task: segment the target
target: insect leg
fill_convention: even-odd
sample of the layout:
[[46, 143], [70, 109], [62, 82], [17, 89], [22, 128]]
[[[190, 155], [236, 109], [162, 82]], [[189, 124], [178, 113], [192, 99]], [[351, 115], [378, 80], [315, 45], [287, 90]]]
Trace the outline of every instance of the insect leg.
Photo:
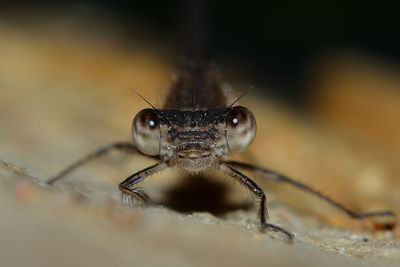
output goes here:
[[260, 199], [259, 215], [260, 219], [261, 225], [264, 229], [280, 232], [286, 235], [289, 241], [293, 240], [294, 235], [288, 231], [276, 225], [272, 224], [266, 222], [268, 217], [268, 212], [266, 204], [266, 197], [263, 191], [256, 183], [246, 176], [235, 169], [231, 166], [225, 163], [220, 163], [220, 169], [225, 173], [241, 183], [247, 187], [256, 197]]
[[[49, 180], [46, 184], [52, 184], [57, 181], [61, 179], [69, 173], [79, 167], [91, 160], [95, 159], [104, 155], [113, 150], [117, 150], [126, 151], [132, 153], [136, 153], [144, 155], [138, 150], [134, 144], [126, 142], [117, 142], [102, 148], [90, 154], [84, 158], [74, 163]], [[155, 157], [153, 158], [157, 159], [159, 158]]]
[[162, 162], [151, 166], [131, 175], [122, 182], [119, 185], [119, 189], [125, 194], [127, 194], [147, 204], [149, 204], [150, 200], [148, 196], [143, 192], [134, 187], [134, 185], [140, 182], [147, 177], [155, 173], [160, 172], [165, 169], [167, 168], [167, 164]]
[[233, 161], [228, 161], [226, 163], [235, 167], [247, 170], [256, 172], [261, 175], [261, 176], [278, 182], [282, 182], [287, 183], [297, 188], [301, 189], [318, 197], [326, 201], [330, 204], [341, 210], [345, 213], [352, 218], [357, 219], [362, 219], [367, 217], [380, 216], [388, 216], [395, 217], [395, 214], [391, 211], [382, 211], [363, 213], [357, 213], [352, 210], [333, 200], [327, 196], [313, 189], [308, 186], [293, 179], [283, 175], [277, 172], [249, 164]]

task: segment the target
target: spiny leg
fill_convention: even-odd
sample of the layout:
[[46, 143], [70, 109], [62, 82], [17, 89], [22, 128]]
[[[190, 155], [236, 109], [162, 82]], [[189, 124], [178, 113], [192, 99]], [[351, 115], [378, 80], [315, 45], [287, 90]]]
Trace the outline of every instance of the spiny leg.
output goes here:
[[123, 194], [127, 194], [141, 201], [146, 204], [148, 204], [151, 202], [149, 197], [145, 193], [141, 191], [137, 188], [133, 188], [135, 184], [139, 183], [140, 182], [147, 177], [155, 173], [160, 172], [167, 168], [167, 164], [162, 162], [160, 162], [131, 175], [122, 182], [119, 184], [119, 188], [122, 192]]
[[257, 172], [267, 178], [279, 182], [284, 182], [310, 193], [326, 201], [330, 204], [341, 210], [345, 213], [352, 218], [357, 219], [362, 219], [367, 217], [380, 216], [388, 216], [395, 217], [395, 214], [391, 211], [382, 211], [363, 213], [357, 213], [337, 202], [317, 191], [311, 188], [304, 184], [294, 180], [294, 179], [288, 177], [274, 171], [266, 169], [256, 166], [250, 164], [233, 161], [229, 161], [225, 163], [235, 167], [256, 172]]
[[[115, 149], [116, 150], [121, 150], [126, 151], [132, 153], [137, 153], [146, 156], [139, 151], [134, 144], [125, 142], [117, 142], [102, 148], [90, 154], [84, 158], [74, 163], [49, 180], [46, 184], [52, 184], [66, 176], [67, 174], [86, 163], [89, 161], [97, 158], [104, 155], [109, 152]], [[158, 159], [158, 157], [154, 157], [152, 158]]]
[[280, 232], [286, 235], [289, 241], [293, 240], [294, 235], [288, 231], [276, 225], [271, 224], [267, 223], [268, 213], [266, 202], [266, 197], [264, 193], [260, 187], [253, 181], [249, 178], [232, 167], [225, 163], [220, 163], [220, 169], [225, 173], [238, 181], [242, 184], [246, 186], [256, 197], [260, 199], [259, 215], [260, 219], [261, 225], [264, 229], [272, 230], [275, 231]]

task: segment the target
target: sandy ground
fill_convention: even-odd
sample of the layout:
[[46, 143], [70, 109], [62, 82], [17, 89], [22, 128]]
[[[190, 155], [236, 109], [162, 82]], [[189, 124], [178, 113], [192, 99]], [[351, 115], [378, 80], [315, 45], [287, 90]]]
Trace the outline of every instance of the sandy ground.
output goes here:
[[[265, 190], [269, 199], [270, 221], [295, 233], [295, 241], [289, 245], [279, 234], [259, 232], [253, 200], [245, 190], [225, 176], [211, 173], [203, 177], [188, 177], [169, 171], [147, 179], [142, 185], [159, 205], [152, 207], [129, 206], [121, 202], [117, 184], [130, 174], [150, 165], [151, 161], [139, 156], [115, 152], [76, 171], [54, 187], [45, 186], [43, 182], [72, 162], [90, 152], [114, 141], [129, 141], [131, 120], [136, 113], [147, 105], [128, 89], [134, 88], [153, 103], [160, 104], [174, 72], [173, 66], [154, 44], [145, 45], [134, 41], [129, 49], [109, 40], [103, 41], [68, 27], [57, 31], [50, 27], [13, 26], [3, 21], [0, 25], [0, 160], [0, 265], [5, 266], [120, 266], [124, 265], [143, 266], [257, 265], [284, 266], [398, 266], [400, 262], [400, 240], [397, 226], [393, 231], [376, 231], [389, 219], [357, 221], [349, 219], [321, 201], [281, 185], [266, 182], [249, 173]], [[251, 107], [258, 121], [258, 134], [248, 153], [234, 157], [272, 168], [309, 184], [356, 210], [367, 211], [391, 209], [400, 215], [399, 143], [398, 112], [400, 82], [396, 78], [400, 72], [393, 67], [354, 58], [355, 65], [337, 60], [332, 64], [322, 64], [314, 74], [312, 84], [317, 90], [308, 114], [295, 114], [266, 97], [250, 93], [240, 103]], [[370, 108], [376, 99], [383, 104], [372, 112]], [[242, 80], [231, 81], [234, 88], [241, 88]], [[366, 83], [370, 87], [366, 94], [362, 89], [357, 95], [357, 88], [364, 88]]]

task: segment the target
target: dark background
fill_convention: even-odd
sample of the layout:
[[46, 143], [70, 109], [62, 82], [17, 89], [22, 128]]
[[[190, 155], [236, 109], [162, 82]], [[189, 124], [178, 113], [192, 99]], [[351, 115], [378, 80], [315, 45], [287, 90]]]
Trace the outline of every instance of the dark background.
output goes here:
[[[301, 104], [308, 92], [303, 73], [305, 66], [322, 54], [341, 49], [360, 51], [397, 64], [400, 60], [400, 44], [398, 36], [399, 22], [399, 10], [393, 1], [320, 1], [316, 0], [306, 1], [183, 1], [174, 0], [170, 1], [41, 1], [33, 3], [29, 1], [3, 1], [0, 5], [3, 14], [13, 10], [44, 10], [48, 12], [62, 11], [71, 16], [101, 15], [113, 20], [129, 37], [130, 32], [134, 33], [138, 27], [151, 29], [157, 40], [170, 40], [178, 55], [191, 54], [201, 54], [223, 65], [245, 70], [255, 84], [268, 84], [273, 93], [292, 104]], [[197, 45], [205, 45], [205, 49]]]

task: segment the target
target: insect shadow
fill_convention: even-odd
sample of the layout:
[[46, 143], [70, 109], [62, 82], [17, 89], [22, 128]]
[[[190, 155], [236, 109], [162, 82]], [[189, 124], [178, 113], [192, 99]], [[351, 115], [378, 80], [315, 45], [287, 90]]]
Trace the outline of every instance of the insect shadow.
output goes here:
[[252, 202], [245, 200], [239, 201], [241, 202], [231, 200], [228, 195], [231, 189], [227, 184], [220, 181], [212, 175], [202, 175], [194, 177], [188, 175], [181, 178], [177, 184], [175, 184], [165, 191], [163, 192], [164, 196], [158, 203], [171, 209], [183, 213], [204, 212], [208, 212], [217, 217], [221, 217], [232, 211], [241, 210], [251, 210], [253, 206]]

